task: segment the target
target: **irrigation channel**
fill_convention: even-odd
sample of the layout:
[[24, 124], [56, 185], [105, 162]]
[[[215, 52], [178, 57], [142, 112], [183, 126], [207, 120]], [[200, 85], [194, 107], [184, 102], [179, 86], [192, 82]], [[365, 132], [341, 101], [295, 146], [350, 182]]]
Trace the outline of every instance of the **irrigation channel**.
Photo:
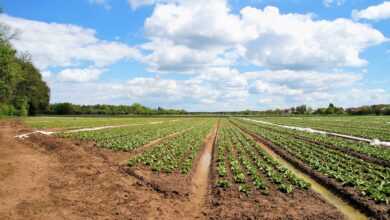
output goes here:
[[[331, 204], [337, 208], [347, 219], [352, 220], [366, 220], [369, 218], [359, 210], [355, 208], [325, 187], [320, 184], [308, 175], [307, 175], [296, 168], [291, 164], [287, 161], [281, 157], [270, 148], [261, 142], [257, 141], [257, 142], [270, 156], [276, 160], [285, 167], [287, 168], [297, 176], [310, 184], [310, 189], [319, 194], [325, 201]], [[248, 133], [246, 132], [242, 130], [242, 132]]]
[[[213, 148], [215, 144], [216, 138], [219, 128], [219, 121], [208, 137], [207, 137], [203, 151], [200, 157], [196, 168], [194, 173], [192, 177], [192, 195], [190, 199], [193, 206], [195, 210], [192, 210], [192, 213], [200, 213], [200, 210], [207, 197], [209, 182], [209, 177], [213, 152]], [[198, 217], [200, 216], [195, 216]]]

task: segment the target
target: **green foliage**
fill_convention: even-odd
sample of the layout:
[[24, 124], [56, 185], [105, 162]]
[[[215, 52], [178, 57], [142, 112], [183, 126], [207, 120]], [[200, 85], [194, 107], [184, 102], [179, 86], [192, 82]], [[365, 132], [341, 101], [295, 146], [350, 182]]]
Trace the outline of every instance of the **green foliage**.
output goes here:
[[23, 97], [17, 97], [15, 101], [15, 106], [18, 110], [18, 114], [16, 115], [24, 117], [28, 115], [28, 105], [27, 98], [22, 96]]
[[[279, 147], [309, 166], [311, 169], [323, 174], [323, 175], [336, 181], [343, 187], [349, 187], [361, 195], [376, 202], [389, 204], [390, 200], [390, 168], [372, 163], [355, 157], [348, 153], [329, 148], [323, 138], [315, 139], [313, 134], [304, 135], [300, 132], [274, 126], [270, 125], [246, 123], [237, 121], [239, 125], [255, 133]], [[279, 186], [279, 190], [286, 192], [293, 190], [290, 186], [285, 184]], [[339, 147], [348, 147], [354, 150], [353, 144], [359, 144], [355, 142], [340, 142], [344, 145]], [[306, 187], [303, 183], [293, 180], [294, 185]], [[389, 149], [381, 149], [377, 147], [378, 150], [388, 154]], [[282, 169], [279, 169], [285, 177], [290, 175]], [[362, 145], [358, 148], [370, 148]], [[317, 141], [308, 141], [312, 138]]]
[[91, 131], [85, 131], [73, 133], [61, 133], [60, 136], [65, 137], [70, 137], [74, 139], [92, 141], [96, 142], [98, 146], [116, 150], [131, 151], [138, 147], [146, 144], [152, 141], [170, 134], [181, 131], [188, 128], [196, 122], [192, 119], [176, 120], [168, 119], [170, 120], [160, 121], [161, 119], [144, 119], [125, 123], [119, 127], [101, 130]]
[[164, 109], [159, 107], [158, 109], [154, 109], [143, 106], [141, 104], [137, 103], [132, 104], [131, 106], [121, 105], [113, 106], [115, 105], [77, 105], [69, 103], [58, 103], [50, 105], [48, 113], [55, 115], [131, 115], [160, 115], [164, 114], [173, 115], [185, 114], [186, 112], [183, 110]]
[[7, 115], [13, 115], [16, 109], [19, 115], [24, 116], [28, 114], [33, 115], [45, 112], [49, 103], [49, 89], [38, 71], [27, 57], [28, 56], [17, 56], [16, 50], [12, 48], [11, 44], [8, 41], [12, 36], [4, 25], [0, 24], [0, 102], [1, 106], [0, 114]]
[[187, 174], [191, 171], [194, 159], [203, 145], [205, 137], [210, 131], [216, 120], [203, 119], [201, 120], [194, 121], [195, 127], [175, 137], [159, 144], [150, 150], [145, 152], [144, 153], [129, 160], [128, 165], [131, 166], [141, 165], [149, 166], [153, 171], [166, 173], [179, 172], [182, 174]]
[[15, 110], [14, 106], [2, 103], [0, 103], [0, 116], [2, 115], [6, 115], [11, 116], [16, 114], [16, 110]]
[[223, 120], [218, 134], [217, 143], [217, 169], [218, 175], [216, 185], [222, 188], [226, 188], [226, 185], [237, 184], [240, 192], [247, 194], [251, 193], [251, 188], [258, 190], [264, 194], [268, 194], [268, 187], [265, 180], [266, 177], [269, 183], [275, 184], [280, 191], [286, 193], [290, 193], [294, 190], [294, 186], [301, 189], [308, 189], [310, 185], [296, 176], [290, 171], [281, 165], [275, 160], [260, 146], [253, 139], [242, 132], [236, 127], [224, 120]]
[[218, 179], [216, 184], [218, 187], [225, 188], [229, 188], [230, 186], [230, 182], [226, 180], [222, 179]]

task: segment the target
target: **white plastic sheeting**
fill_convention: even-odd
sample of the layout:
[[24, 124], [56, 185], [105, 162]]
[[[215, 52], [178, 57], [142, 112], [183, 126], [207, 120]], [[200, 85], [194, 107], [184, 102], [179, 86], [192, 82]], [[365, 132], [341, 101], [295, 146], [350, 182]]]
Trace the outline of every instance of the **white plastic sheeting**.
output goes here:
[[40, 130], [32, 132], [19, 135], [15, 136], [17, 138], [24, 139], [29, 137], [30, 135], [39, 133], [40, 134], [47, 135], [51, 135], [55, 133], [57, 132], [55, 132], [43, 131]]
[[376, 146], [383, 146], [390, 147], [390, 142], [380, 141], [382, 140], [376, 139], [370, 139], [359, 137], [348, 135], [331, 132], [328, 132], [314, 129], [310, 128], [306, 128], [291, 126], [282, 125], [264, 121], [251, 119], [245, 118], [241, 118], [244, 120], [251, 121], [264, 124], [285, 128], [302, 131], [313, 133], [317, 133], [319, 134], [335, 136], [349, 139], [353, 140], [366, 142]]
[[[16, 138], [23, 139], [28, 138], [30, 135], [35, 134], [40, 134], [47, 135], [47, 136], [62, 132], [67, 133], [74, 133], [86, 131], [93, 131], [106, 129], [113, 128], [128, 127], [133, 126], [137, 126], [149, 124], [160, 124], [164, 122], [162, 121], [154, 121], [156, 122], [152, 122], [144, 124], [132, 124], [124, 125], [110, 126], [106, 126], [89, 128], [85, 128], [72, 130], [66, 131], [59, 131], [55, 132], [39, 130], [33, 132], [22, 134], [15, 136]], [[171, 122], [178, 121], [177, 119], [175, 120], [171, 120]]]

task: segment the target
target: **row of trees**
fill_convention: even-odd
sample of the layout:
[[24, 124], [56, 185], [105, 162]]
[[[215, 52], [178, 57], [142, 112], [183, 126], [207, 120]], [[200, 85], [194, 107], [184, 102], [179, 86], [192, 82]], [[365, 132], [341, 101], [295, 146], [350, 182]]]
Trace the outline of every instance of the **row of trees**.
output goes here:
[[39, 114], [47, 111], [49, 104], [50, 91], [47, 85], [42, 79], [40, 72], [32, 63], [28, 55], [22, 54], [18, 54], [16, 50], [11, 45], [9, 41], [14, 35], [10, 32], [6, 26], [0, 24], [0, 115], [18, 115], [22, 116]]
[[346, 108], [338, 107], [331, 103], [327, 107], [314, 109], [306, 105], [302, 105], [286, 109], [277, 109], [262, 111], [254, 111], [250, 110], [235, 112], [220, 112], [217, 114], [228, 115], [246, 115], [269, 116], [278, 116], [301, 115], [390, 115], [390, 105], [381, 104], [377, 105], [364, 106], [352, 108]]
[[386, 105], [382, 104], [383, 105], [378, 105], [364, 106], [356, 108], [350, 108], [346, 109], [346, 112], [351, 115], [390, 115], [390, 105]]
[[361, 107], [347, 108], [345, 109], [341, 107], [336, 107], [334, 104], [330, 103], [328, 107], [324, 108], [319, 108], [313, 111], [311, 108], [306, 108], [306, 106], [305, 105], [294, 108], [297, 110], [292, 114], [307, 114], [328, 115], [340, 115], [344, 114], [351, 115], [390, 115], [390, 105], [383, 105], [385, 104], [380, 105], [362, 106]]
[[138, 103], [135, 103], [130, 106], [124, 105], [77, 105], [69, 103], [56, 103], [58, 104], [53, 104], [49, 106], [47, 113], [55, 115], [145, 115], [172, 114], [170, 115], [186, 114], [186, 111], [182, 110], [166, 109], [159, 107], [156, 109], [149, 108], [142, 105]]

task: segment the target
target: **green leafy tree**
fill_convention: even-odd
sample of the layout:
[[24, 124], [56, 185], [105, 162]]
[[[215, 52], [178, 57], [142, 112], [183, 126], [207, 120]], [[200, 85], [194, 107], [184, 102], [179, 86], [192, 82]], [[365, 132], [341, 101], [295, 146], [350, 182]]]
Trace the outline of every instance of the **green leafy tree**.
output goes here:
[[28, 114], [32, 115], [46, 112], [49, 104], [49, 100], [50, 92], [48, 87], [45, 82], [44, 82], [38, 69], [36, 69], [30, 60], [28, 55], [17, 56], [17, 52], [8, 41], [16, 35], [8, 27], [0, 23], [0, 114], [5, 115], [12, 115], [16, 112], [20, 115], [24, 116]]

